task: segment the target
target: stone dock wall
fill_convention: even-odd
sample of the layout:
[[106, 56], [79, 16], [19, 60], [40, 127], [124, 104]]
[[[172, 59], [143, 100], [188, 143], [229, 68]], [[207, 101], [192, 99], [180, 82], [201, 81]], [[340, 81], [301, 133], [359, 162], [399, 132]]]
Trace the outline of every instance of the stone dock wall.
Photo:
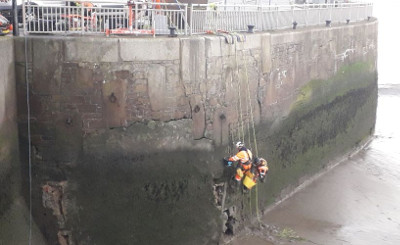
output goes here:
[[[33, 188], [33, 217], [48, 244], [217, 244], [223, 233], [235, 232], [268, 206], [286, 194], [282, 191], [298, 185], [301, 180], [321, 170], [330, 160], [355, 146], [372, 134], [375, 122], [377, 97], [377, 21], [371, 21], [333, 27], [322, 27], [234, 36], [239, 42], [230, 43], [232, 37], [210, 35], [178, 38], [82, 37], [28, 37], [28, 53], [24, 52], [25, 39], [15, 38], [15, 62], [21, 166], [25, 169], [28, 155], [26, 125], [27, 121], [25, 67], [28, 58], [30, 92]], [[244, 195], [234, 186], [228, 184], [234, 170], [223, 166], [221, 158], [234, 152], [231, 141], [244, 140], [247, 146], [269, 161], [270, 171], [266, 183], [260, 183], [251, 193]], [[22, 193], [27, 193], [28, 183], [22, 180]], [[224, 189], [228, 195], [220, 197]]]
[[12, 38], [2, 38], [0, 41], [0, 50], [2, 50], [2, 54], [0, 57], [0, 63], [2, 64], [0, 67], [0, 141], [0, 182], [2, 187], [0, 191], [0, 215], [9, 208], [12, 202], [13, 195], [12, 193], [14, 188], [6, 183], [11, 181], [16, 173], [15, 166], [17, 166], [18, 147], [17, 143], [18, 137], [16, 123], [17, 109], [16, 102], [14, 60], [13, 49], [13, 42]]

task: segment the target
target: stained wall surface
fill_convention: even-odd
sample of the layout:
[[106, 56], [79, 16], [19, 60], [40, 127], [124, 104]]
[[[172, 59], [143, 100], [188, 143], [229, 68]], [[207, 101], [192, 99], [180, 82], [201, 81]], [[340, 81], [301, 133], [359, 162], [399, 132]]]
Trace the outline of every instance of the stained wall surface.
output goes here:
[[[333, 27], [320, 27], [268, 33], [245, 34], [233, 37], [239, 41], [232, 44], [223, 36], [200, 36], [173, 38], [85, 37], [29, 37], [27, 53], [23, 50], [24, 39], [16, 39], [15, 65], [18, 100], [18, 118], [22, 161], [26, 161], [28, 136], [25, 129], [27, 121], [25, 67], [25, 58], [30, 68], [28, 76], [30, 88], [33, 189], [33, 209], [34, 219], [49, 244], [197, 244], [215, 244], [221, 239], [223, 232], [235, 232], [270, 204], [279, 199], [304, 179], [319, 171], [333, 159], [356, 146], [371, 135], [375, 125], [377, 94], [376, 66], [377, 54], [377, 21], [372, 21]], [[268, 179], [247, 195], [242, 195], [239, 187], [229, 184], [234, 170], [223, 166], [222, 157], [235, 153], [231, 143], [242, 139], [255, 154], [267, 158], [270, 168]], [[21, 186], [25, 194], [29, 184], [25, 181]]]
[[[17, 121], [17, 108], [16, 87], [14, 55], [14, 40], [10, 37], [0, 37], [0, 48], [1, 52], [0, 59], [0, 151], [0, 244], [27, 244], [29, 237], [30, 224], [29, 217], [29, 199], [24, 199], [21, 190], [21, 165], [28, 171], [28, 163], [21, 164], [19, 157], [18, 132]], [[44, 240], [36, 224], [32, 221], [31, 225], [32, 237], [31, 241], [35, 244], [44, 244]]]

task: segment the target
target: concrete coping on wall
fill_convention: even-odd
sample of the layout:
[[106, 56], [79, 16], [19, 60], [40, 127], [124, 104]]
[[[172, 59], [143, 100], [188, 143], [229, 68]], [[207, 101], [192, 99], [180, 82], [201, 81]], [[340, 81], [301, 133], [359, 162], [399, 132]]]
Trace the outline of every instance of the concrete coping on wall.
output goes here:
[[[45, 39], [49, 44], [58, 45], [63, 49], [63, 62], [97, 62], [101, 63], [108, 62], [156, 62], [154, 61], [172, 62], [180, 60], [181, 56], [181, 47], [184, 42], [204, 42], [206, 50], [206, 57], [211, 57], [228, 55], [232, 55], [238, 50], [244, 50], [260, 48], [264, 39], [269, 38], [273, 35], [287, 34], [289, 32], [295, 34], [307, 32], [318, 32], [322, 31], [326, 32], [344, 28], [353, 28], [354, 26], [365, 25], [376, 25], [377, 19], [373, 19], [373, 21], [354, 22], [349, 24], [335, 24], [328, 28], [324, 26], [303, 27], [294, 29], [275, 30], [266, 32], [259, 32], [251, 33], [243, 32], [238, 34], [245, 36], [245, 41], [241, 42], [237, 41], [232, 43], [227, 42], [226, 36], [222, 35], [207, 34], [201, 35], [171, 37], [163, 36], [154, 38], [150, 37], [110, 36], [112, 37], [92, 36], [54, 36], [50, 35], [44, 36], [28, 36], [29, 42], [27, 47], [30, 54], [28, 62], [32, 62], [32, 49], [35, 49], [36, 41]], [[25, 54], [24, 45], [25, 38], [21, 36], [16, 38], [15, 42], [16, 46], [15, 55], [16, 62], [25, 62]]]

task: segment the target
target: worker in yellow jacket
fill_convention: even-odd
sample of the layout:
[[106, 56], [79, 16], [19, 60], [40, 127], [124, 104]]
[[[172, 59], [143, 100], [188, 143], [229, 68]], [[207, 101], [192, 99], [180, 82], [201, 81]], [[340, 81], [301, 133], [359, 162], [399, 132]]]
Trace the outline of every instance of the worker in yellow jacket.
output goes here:
[[235, 181], [240, 182], [246, 172], [250, 170], [252, 166], [252, 152], [245, 147], [243, 143], [239, 141], [239, 142], [236, 143], [236, 147], [238, 151], [237, 155], [231, 156], [228, 160], [231, 162], [238, 162], [236, 170]]

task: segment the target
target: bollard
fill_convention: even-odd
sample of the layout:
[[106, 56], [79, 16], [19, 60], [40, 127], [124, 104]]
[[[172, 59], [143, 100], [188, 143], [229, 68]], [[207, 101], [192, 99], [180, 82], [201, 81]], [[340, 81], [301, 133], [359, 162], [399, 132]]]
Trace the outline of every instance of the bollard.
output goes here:
[[177, 37], [177, 35], [175, 31], [176, 31], [176, 27], [172, 26], [168, 27], [170, 31], [169, 37]]
[[326, 20], [326, 27], [330, 27], [331, 25], [331, 20]]
[[349, 24], [350, 20], [351, 19], [346, 19], [346, 23]]
[[255, 25], [248, 25], [248, 29], [247, 33], [254, 33], [254, 29]]
[[298, 23], [295, 21], [293, 23], [293, 29], [296, 29]]
[[367, 19], [367, 21], [370, 21], [371, 20], [371, 16], [368, 16]]

